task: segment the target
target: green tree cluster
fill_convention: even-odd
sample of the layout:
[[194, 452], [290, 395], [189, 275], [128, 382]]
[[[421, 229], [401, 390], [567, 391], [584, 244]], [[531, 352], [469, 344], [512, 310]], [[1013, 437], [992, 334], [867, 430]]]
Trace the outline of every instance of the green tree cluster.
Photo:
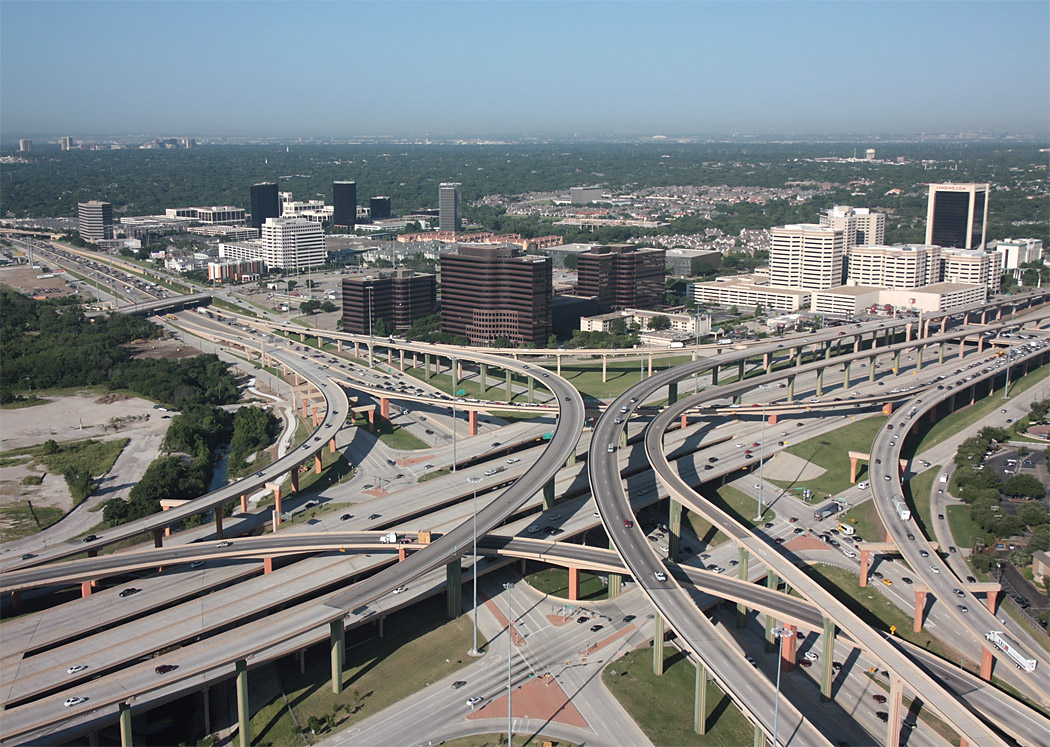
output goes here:
[[249, 466], [247, 459], [270, 444], [278, 431], [279, 421], [269, 410], [253, 406], [239, 408], [234, 414], [232, 420], [233, 433], [230, 443], [230, 453], [228, 463], [228, 474], [239, 475], [248, 470]]

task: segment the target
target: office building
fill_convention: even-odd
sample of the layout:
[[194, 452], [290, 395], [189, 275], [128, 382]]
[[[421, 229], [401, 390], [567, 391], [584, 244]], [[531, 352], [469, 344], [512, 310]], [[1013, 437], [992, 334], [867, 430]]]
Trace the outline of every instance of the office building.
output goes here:
[[268, 270], [301, 270], [324, 264], [326, 260], [324, 235], [320, 224], [300, 218], [268, 218], [261, 228], [261, 239], [254, 241], [219, 243], [219, 258], [241, 261], [261, 260]]
[[213, 282], [251, 282], [259, 280], [264, 270], [262, 260], [245, 260], [241, 261], [227, 260], [219, 260], [217, 261], [209, 261], [207, 265], [208, 279]]
[[185, 218], [205, 224], [243, 224], [246, 219], [245, 209], [232, 206], [212, 206], [210, 207], [193, 207], [165, 209], [165, 217], [172, 218]]
[[624, 309], [580, 319], [579, 330], [586, 332], [596, 331], [611, 332], [615, 327], [617, 321], [622, 320], [628, 325], [637, 325], [641, 331], [649, 331], [652, 320], [657, 317], [667, 318], [670, 323], [669, 331], [677, 338], [693, 338], [710, 334], [712, 327], [711, 316], [707, 314], [671, 313], [638, 309]]
[[250, 202], [251, 226], [261, 229], [267, 219], [281, 217], [280, 208], [278, 198], [278, 184], [270, 182], [253, 184], [250, 189]]
[[[317, 200], [297, 201], [288, 199], [280, 201], [282, 218], [300, 218], [320, 224], [332, 222], [334, 210], [333, 206], [325, 205], [323, 200]], [[290, 193], [281, 193], [286, 194], [290, 197]]]
[[736, 307], [740, 311], [753, 310], [757, 305], [761, 305], [764, 311], [774, 310], [779, 311], [795, 312], [809, 308], [813, 293], [807, 290], [788, 288], [773, 287], [755, 276], [731, 276], [711, 282], [696, 283], [689, 286], [689, 293], [697, 304], [727, 307]]
[[461, 231], [461, 183], [440, 183], [439, 188], [439, 231]]
[[490, 343], [499, 338], [506, 338], [516, 345], [528, 343], [545, 346], [551, 330], [552, 302], [552, 271], [550, 258], [545, 256], [522, 255], [519, 250], [503, 246], [463, 244], [456, 252], [441, 254], [442, 306], [441, 304], [442, 332], [464, 336], [476, 344]]
[[676, 277], [690, 277], [696, 275], [708, 274], [718, 269], [722, 263], [722, 253], [716, 250], [707, 250], [680, 248], [665, 250], [665, 265], [669, 274]]
[[31, 139], [19, 139], [19, 152], [30, 152], [32, 148], [33, 142]]
[[770, 229], [771, 246], [770, 251], [770, 285], [779, 288], [795, 288], [809, 290], [825, 289], [842, 284], [844, 259], [844, 232], [840, 229], [814, 224], [793, 224]]
[[993, 248], [1002, 258], [1001, 263], [1004, 270], [1019, 269], [1021, 265], [1040, 261], [1042, 257], [1043, 245], [1041, 240], [1028, 238], [1030, 239], [1008, 239], [997, 242]]
[[653, 307], [663, 303], [665, 296], [665, 250], [654, 248], [641, 248], [630, 245], [610, 245], [594, 247], [577, 255], [578, 279], [577, 295], [597, 297], [599, 309], [606, 310]]
[[927, 221], [925, 243], [948, 248], [975, 249], [984, 249], [986, 238], [989, 184], [966, 183], [962, 184], [929, 184]]
[[357, 221], [357, 193], [355, 181], [335, 181], [333, 185], [333, 202], [332, 225], [353, 229]]
[[370, 217], [372, 221], [388, 219], [391, 217], [391, 205], [389, 196], [375, 196], [370, 199]]
[[872, 245], [851, 248], [846, 254], [847, 282], [856, 285], [895, 288], [912, 288], [928, 285], [939, 281], [941, 277], [941, 265], [940, 248], [921, 245], [905, 245], [889, 246]]
[[885, 240], [885, 231], [886, 217], [884, 213], [873, 212], [867, 208], [854, 208], [850, 206], [837, 206], [828, 210], [822, 211], [819, 218], [819, 225], [842, 230], [844, 235], [844, 248], [847, 250], [855, 246], [870, 245], [882, 245]]
[[993, 252], [987, 252], [976, 249], [968, 249], [942, 248], [940, 253], [942, 264], [942, 270], [939, 280], [949, 284], [981, 285], [987, 287], [989, 294], [996, 294], [1001, 287], [1002, 264], [1003, 255]]
[[112, 237], [112, 227], [113, 219], [111, 203], [95, 200], [78, 203], [78, 230], [81, 238], [85, 241], [93, 243]]
[[378, 272], [372, 275], [344, 278], [342, 284], [343, 330], [357, 334], [369, 334], [376, 321], [382, 319], [389, 329], [408, 330], [415, 320], [433, 314], [436, 309], [436, 275], [402, 269], [389, 272]]
[[59, 139], [60, 147], [61, 151], [67, 151], [71, 150], [73, 145], [72, 138], [68, 136], [64, 136]]
[[589, 187], [571, 187], [569, 191], [571, 204], [576, 205], [584, 205], [601, 199], [603, 192], [603, 188], [596, 186]]

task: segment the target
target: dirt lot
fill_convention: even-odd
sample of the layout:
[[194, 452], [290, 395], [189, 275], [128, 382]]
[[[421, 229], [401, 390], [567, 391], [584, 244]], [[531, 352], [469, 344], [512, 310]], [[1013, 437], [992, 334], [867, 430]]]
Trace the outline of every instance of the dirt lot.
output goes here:
[[77, 294], [76, 289], [70, 286], [68, 281], [77, 279], [72, 276], [62, 273], [50, 278], [38, 278], [37, 275], [45, 274], [42, 270], [36, 270], [26, 265], [20, 265], [0, 268], [0, 283], [5, 284], [26, 295], [43, 298], [55, 298]]
[[185, 342], [177, 340], [165, 339], [161, 340], [149, 340], [138, 343], [134, 343], [127, 346], [135, 359], [176, 359], [196, 356], [200, 354], [200, 350], [189, 345]]

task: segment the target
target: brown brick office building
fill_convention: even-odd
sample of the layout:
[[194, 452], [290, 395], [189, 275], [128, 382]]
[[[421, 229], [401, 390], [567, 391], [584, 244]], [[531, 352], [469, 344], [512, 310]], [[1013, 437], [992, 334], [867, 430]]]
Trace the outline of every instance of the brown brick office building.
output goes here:
[[665, 301], [665, 250], [653, 248], [639, 248], [632, 245], [610, 245], [595, 247], [578, 255], [578, 282], [577, 295], [597, 297], [601, 311], [608, 311], [629, 308], [654, 308]]

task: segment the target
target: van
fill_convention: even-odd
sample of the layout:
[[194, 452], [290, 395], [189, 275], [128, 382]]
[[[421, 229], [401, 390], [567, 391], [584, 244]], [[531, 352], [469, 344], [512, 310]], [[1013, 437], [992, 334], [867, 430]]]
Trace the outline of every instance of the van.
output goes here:
[[859, 482], [857, 486], [860, 490], [865, 490], [869, 488], [869, 483], [867, 482]]
[[615, 448], [613, 444], [609, 444], [607, 447], [607, 453], [613, 453]]

